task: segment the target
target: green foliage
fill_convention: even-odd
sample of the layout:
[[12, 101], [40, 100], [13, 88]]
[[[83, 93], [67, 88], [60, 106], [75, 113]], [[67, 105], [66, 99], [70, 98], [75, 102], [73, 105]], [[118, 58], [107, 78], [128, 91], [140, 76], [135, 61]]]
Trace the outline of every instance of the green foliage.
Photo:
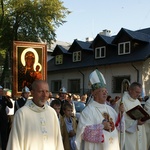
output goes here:
[[[9, 56], [11, 56], [12, 52], [12, 47], [13, 41], [27, 41], [38, 42], [45, 41], [49, 44], [53, 40], [55, 40], [56, 36], [56, 29], [65, 22], [66, 17], [70, 12], [67, 8], [63, 6], [63, 2], [59, 0], [0, 0], [0, 49], [4, 49]], [[0, 55], [0, 59], [2, 57], [1, 53]], [[9, 57], [6, 57], [6, 59], [9, 59]], [[8, 60], [5, 60], [5, 62], [8, 62]], [[6, 64], [4, 66], [8, 67]]]
[[1, 26], [2, 26], [0, 33], [2, 33], [1, 39], [3, 36], [10, 34], [9, 38], [12, 40], [33, 41], [39, 41], [39, 38], [40, 40], [49, 42], [52, 40], [54, 40], [56, 36], [55, 32], [58, 27], [64, 23], [65, 23], [64, 18], [71, 12], [68, 9], [63, 6], [63, 2], [62, 2], [58, 0], [4, 0], [6, 1], [1, 0], [3, 1], [3, 10], [0, 11], [0, 17], [2, 21], [3, 22]]
[[4, 61], [6, 52], [6, 50], [0, 50], [0, 58], [1, 62], [0, 60], [0, 66], [4, 65]]

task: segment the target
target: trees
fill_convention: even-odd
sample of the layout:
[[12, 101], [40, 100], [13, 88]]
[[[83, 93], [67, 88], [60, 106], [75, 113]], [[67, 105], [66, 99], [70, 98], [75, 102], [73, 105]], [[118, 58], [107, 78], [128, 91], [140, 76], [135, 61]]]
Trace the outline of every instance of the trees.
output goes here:
[[[64, 23], [65, 23], [65, 19], [66, 17], [70, 12], [67, 8], [63, 6], [63, 2], [59, 0], [1, 0], [0, 17], [0, 50], [5, 48], [6, 52], [6, 60], [10, 55], [11, 57], [12, 49], [12, 42], [17, 40], [22, 41], [31, 41], [35, 42], [40, 41], [45, 41], [49, 44], [53, 39], [54, 41], [56, 36], [55, 32], [58, 27]], [[6, 62], [4, 68], [4, 69], [3, 73], [1, 77], [1, 85], [5, 75], [5, 69], [9, 68], [9, 67]]]

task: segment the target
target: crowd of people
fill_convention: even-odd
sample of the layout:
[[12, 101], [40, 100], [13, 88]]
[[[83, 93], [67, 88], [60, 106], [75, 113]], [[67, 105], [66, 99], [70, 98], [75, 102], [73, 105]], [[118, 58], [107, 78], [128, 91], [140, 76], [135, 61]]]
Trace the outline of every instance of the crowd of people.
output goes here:
[[[96, 69], [89, 76], [89, 80], [91, 88], [91, 94], [90, 99], [87, 94], [81, 96], [70, 93], [69, 94], [63, 86], [54, 98], [53, 95], [49, 90], [49, 86], [47, 82], [42, 80], [36, 80], [32, 83], [31, 90], [25, 86], [22, 90], [21, 97], [14, 101], [11, 97], [11, 90], [4, 91], [2, 86], [0, 86], [0, 126], [1, 144], [2, 150], [31, 150], [35, 149], [40, 150], [49, 150], [47, 149], [56, 150], [149, 150], [150, 144], [149, 142], [150, 138], [150, 119], [146, 121], [142, 121], [142, 118], [135, 120], [128, 116], [126, 112], [139, 105], [150, 114], [150, 99], [146, 96], [142, 101], [140, 97], [142, 90], [142, 86], [139, 82], [134, 82], [129, 85], [128, 91], [125, 91], [121, 97], [117, 96], [113, 98], [108, 94], [106, 81], [102, 73]], [[76, 116], [76, 110], [74, 101], [80, 101], [85, 104], [85, 107], [80, 114], [79, 121]], [[145, 102], [143, 106], [143, 101]]]

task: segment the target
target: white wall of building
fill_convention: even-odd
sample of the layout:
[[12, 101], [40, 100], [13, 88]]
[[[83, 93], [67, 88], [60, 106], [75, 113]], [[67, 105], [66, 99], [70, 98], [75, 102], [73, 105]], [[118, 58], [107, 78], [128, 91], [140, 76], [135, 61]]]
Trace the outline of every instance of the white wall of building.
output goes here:
[[142, 72], [142, 76], [143, 88], [146, 90], [144, 92], [146, 93], [144, 94], [149, 96], [150, 94], [150, 58], [146, 60], [143, 64]]
[[[112, 97], [114, 97], [118, 95], [121, 96], [120, 93], [112, 93], [112, 77], [115, 76], [121, 76], [125, 75], [130, 76], [131, 80], [131, 82], [137, 81], [138, 80], [137, 77], [138, 77], [137, 72], [138, 74], [137, 70], [139, 71], [139, 82], [142, 83], [142, 74], [141, 76], [142, 72], [143, 74], [142, 63], [136, 63], [132, 64], [128, 63], [129, 64], [119, 64], [113, 65], [101, 66], [97, 67], [98, 70], [102, 72], [106, 80], [108, 92]], [[91, 72], [95, 69], [97, 68], [95, 67], [93, 68], [88, 68], [73, 70], [69, 70], [61, 71], [56, 73], [52, 73], [48, 74], [48, 81], [50, 86], [51, 81], [54, 80], [61, 80], [62, 82], [62, 86], [64, 86], [67, 90], [68, 88], [68, 80], [71, 79], [79, 79], [81, 80], [80, 89], [83, 89], [83, 77], [84, 79], [84, 89], [90, 89], [89, 84], [89, 76]], [[134, 64], [134, 68], [133, 66]], [[84, 74], [84, 78], [83, 76]]]

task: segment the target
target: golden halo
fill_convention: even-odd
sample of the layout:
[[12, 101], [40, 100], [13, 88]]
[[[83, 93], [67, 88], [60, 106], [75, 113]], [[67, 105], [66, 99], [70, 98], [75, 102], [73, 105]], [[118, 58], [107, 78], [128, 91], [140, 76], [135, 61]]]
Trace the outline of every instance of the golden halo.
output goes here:
[[34, 71], [36, 71], [36, 66], [38, 65], [40, 67], [39, 71], [43, 70], [42, 69], [42, 67], [40, 63], [35, 63], [34, 66]]
[[33, 52], [33, 53], [35, 57], [35, 64], [37, 64], [39, 60], [39, 58], [38, 54], [35, 49], [31, 48], [27, 48], [24, 50], [23, 51], [21, 55], [21, 62], [24, 67], [26, 65], [25, 60], [25, 54], [30, 51]]

